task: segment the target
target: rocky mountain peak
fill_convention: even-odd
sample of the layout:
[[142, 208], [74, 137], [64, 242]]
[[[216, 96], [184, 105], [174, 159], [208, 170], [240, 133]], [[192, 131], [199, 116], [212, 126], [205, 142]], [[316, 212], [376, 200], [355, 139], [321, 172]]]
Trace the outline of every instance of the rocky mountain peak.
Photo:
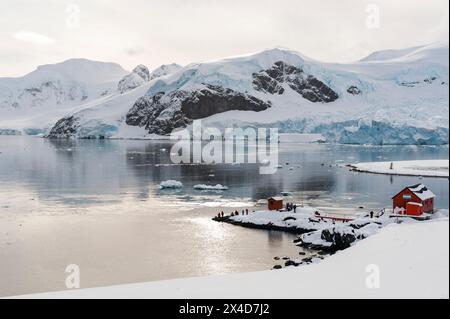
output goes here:
[[150, 72], [148, 68], [144, 65], [140, 64], [134, 68], [132, 72], [136, 74], [141, 77], [144, 81], [148, 82], [150, 79]]
[[141, 86], [146, 83], [150, 81], [150, 72], [148, 68], [143, 65], [139, 65], [134, 68], [132, 72], [124, 77], [120, 81], [118, 85], [118, 91], [122, 94], [129, 91]]
[[253, 74], [253, 85], [255, 90], [272, 94], [282, 94], [286, 91], [282, 84], [287, 84], [290, 88], [299, 94], [304, 98], [314, 103], [318, 102], [327, 103], [335, 101], [339, 98], [338, 94], [324, 83], [312, 75], [305, 73], [301, 68], [290, 65], [282, 61], [278, 61], [269, 69], [258, 72]]

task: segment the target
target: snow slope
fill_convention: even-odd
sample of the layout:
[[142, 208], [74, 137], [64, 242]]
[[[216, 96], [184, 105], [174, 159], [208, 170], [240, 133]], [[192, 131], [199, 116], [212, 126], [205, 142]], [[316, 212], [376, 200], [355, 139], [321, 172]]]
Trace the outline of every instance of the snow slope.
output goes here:
[[[377, 52], [366, 58], [354, 63], [344, 64], [322, 63], [290, 50], [277, 48], [253, 54], [194, 64], [181, 68], [177, 65], [164, 66], [154, 71], [150, 77], [150, 81], [120, 97], [113, 94], [92, 101], [61, 116], [53, 137], [67, 137], [150, 138], [171, 132], [173, 128], [188, 126], [196, 119], [203, 119], [206, 125], [222, 128], [234, 125], [279, 127], [282, 133], [302, 133], [321, 134], [330, 142], [358, 144], [448, 144], [448, 85], [449, 81], [448, 42], [401, 50]], [[0, 121], [0, 129], [23, 129], [10, 122]]]
[[80, 290], [25, 296], [27, 298], [174, 298], [186, 299], [199, 298], [243, 299], [346, 298], [435, 298], [449, 299], [449, 228], [448, 217], [437, 220], [407, 224], [387, 226], [378, 233], [337, 254], [330, 257], [319, 263], [296, 268], [255, 273], [175, 280], [101, 288]]
[[357, 171], [381, 174], [414, 176], [433, 177], [449, 177], [449, 160], [421, 160], [419, 161], [406, 161], [384, 162], [368, 162], [348, 165]]
[[98, 101], [109, 95], [116, 90], [118, 81], [128, 73], [119, 64], [99, 62], [82, 59], [73, 59], [57, 64], [40, 66], [34, 71], [20, 78], [0, 78], [0, 134], [3, 129], [25, 130], [25, 133], [37, 133], [53, 125], [58, 119], [92, 101]]
[[[154, 79], [179, 69], [179, 65], [162, 66], [151, 72], [143, 65], [139, 65], [131, 73], [125, 70], [117, 64], [99, 62], [82, 59], [73, 59], [58, 64], [42, 66], [35, 71], [21, 78], [0, 78], [0, 135], [12, 135], [25, 134], [32, 135], [47, 134], [57, 121], [72, 114], [86, 114], [86, 119], [80, 132], [81, 136], [109, 134], [115, 134], [120, 126], [128, 109], [132, 107], [133, 103], [148, 90], [150, 79]], [[149, 134], [138, 128], [125, 126], [119, 137], [128, 138], [133, 138]], [[56, 83], [57, 88], [44, 89], [48, 83]]]

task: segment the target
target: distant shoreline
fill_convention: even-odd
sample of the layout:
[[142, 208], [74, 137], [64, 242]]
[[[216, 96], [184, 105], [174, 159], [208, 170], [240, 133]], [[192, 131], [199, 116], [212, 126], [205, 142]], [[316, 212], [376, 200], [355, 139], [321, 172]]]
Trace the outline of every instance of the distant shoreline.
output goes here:
[[429, 160], [407, 161], [377, 162], [371, 162], [345, 165], [353, 171], [361, 173], [365, 173], [381, 175], [402, 176], [436, 178], [449, 178], [449, 159], [445, 160]]

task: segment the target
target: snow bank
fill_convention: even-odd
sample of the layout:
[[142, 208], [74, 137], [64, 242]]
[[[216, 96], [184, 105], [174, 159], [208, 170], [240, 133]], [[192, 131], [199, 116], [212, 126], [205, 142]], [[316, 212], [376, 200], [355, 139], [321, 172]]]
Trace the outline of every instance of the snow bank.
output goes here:
[[183, 188], [183, 184], [181, 182], [173, 180], [167, 180], [169, 181], [164, 181], [160, 183], [159, 188], [162, 189], [176, 189]]
[[[347, 249], [356, 243], [377, 233], [382, 228], [388, 225], [396, 222], [396, 220], [387, 216], [375, 219], [367, 218], [360, 218], [350, 222], [328, 226], [313, 232], [301, 235], [299, 239], [300, 246], [313, 249], [334, 251]], [[410, 222], [407, 218], [402, 222]]]
[[246, 226], [256, 226], [255, 228], [259, 228], [259, 226], [265, 226], [260, 228], [281, 229], [292, 231], [300, 233], [322, 229], [330, 227], [331, 223], [326, 221], [320, 222], [312, 218], [316, 209], [309, 207], [297, 207], [297, 213], [291, 212], [263, 211], [252, 212], [248, 215], [241, 215], [230, 217], [229, 219], [231, 223]]
[[[383, 229], [378, 233], [346, 250], [338, 253], [317, 264], [312, 264], [304, 267], [254, 273], [163, 281], [84, 290], [78, 290], [29, 296], [27, 298], [171, 298], [189, 299], [194, 298], [256, 299], [285, 298], [289, 299], [322, 298], [436, 298], [449, 299], [449, 225], [448, 218], [434, 221], [400, 225], [392, 225]], [[377, 279], [378, 274], [379, 285], [372, 278]]]
[[194, 189], [199, 190], [203, 190], [207, 191], [209, 190], [220, 191], [224, 191], [230, 189], [226, 186], [224, 186], [220, 184], [215, 185], [211, 185], [199, 184], [201, 185], [196, 185], [195, 184]]
[[406, 161], [384, 162], [372, 162], [352, 164], [348, 165], [357, 171], [381, 174], [415, 176], [434, 177], [449, 177], [449, 160], [417, 160], [415, 161]]

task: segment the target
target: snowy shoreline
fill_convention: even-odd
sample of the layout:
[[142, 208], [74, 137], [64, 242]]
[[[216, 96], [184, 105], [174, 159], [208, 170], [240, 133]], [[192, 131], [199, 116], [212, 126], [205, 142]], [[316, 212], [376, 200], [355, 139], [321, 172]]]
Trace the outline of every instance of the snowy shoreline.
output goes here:
[[[316, 252], [316, 258], [306, 257], [295, 259], [286, 259], [285, 267], [292, 266], [298, 267], [303, 265], [317, 262], [323, 259], [323, 256], [332, 255], [339, 251], [345, 250], [351, 247], [358, 242], [367, 239], [380, 231], [384, 227], [394, 224], [406, 224], [420, 222], [412, 217], [396, 218], [384, 211], [377, 214], [372, 218], [367, 214], [362, 214], [356, 215], [352, 218], [344, 215], [332, 216], [325, 215], [312, 207], [299, 207], [296, 213], [292, 212], [259, 211], [244, 215], [217, 217], [213, 218], [214, 221], [226, 223], [247, 228], [287, 232], [300, 235], [293, 243], [300, 247]], [[448, 210], [439, 210], [427, 218], [421, 220], [437, 219], [445, 217], [448, 217]], [[281, 269], [282, 265], [276, 265], [275, 269]]]
[[418, 160], [414, 161], [405, 161], [383, 162], [372, 162], [352, 164], [346, 166], [357, 172], [366, 173], [386, 175], [409, 176], [431, 177], [438, 178], [449, 178], [449, 160]]
[[[449, 233], [448, 216], [431, 221], [411, 223], [404, 225], [389, 225], [376, 234], [365, 240], [318, 263], [296, 268], [290, 267], [282, 270], [208, 277], [182, 279], [78, 290], [24, 296], [20, 298], [142, 298], [153, 298], [157, 299], [172, 298], [205, 298], [209, 299], [222, 298], [263, 299], [284, 298], [289, 299], [330, 298], [386, 298], [390, 299], [403, 298], [430, 298], [449, 299]], [[378, 269], [380, 286], [374, 285], [370, 280]]]

